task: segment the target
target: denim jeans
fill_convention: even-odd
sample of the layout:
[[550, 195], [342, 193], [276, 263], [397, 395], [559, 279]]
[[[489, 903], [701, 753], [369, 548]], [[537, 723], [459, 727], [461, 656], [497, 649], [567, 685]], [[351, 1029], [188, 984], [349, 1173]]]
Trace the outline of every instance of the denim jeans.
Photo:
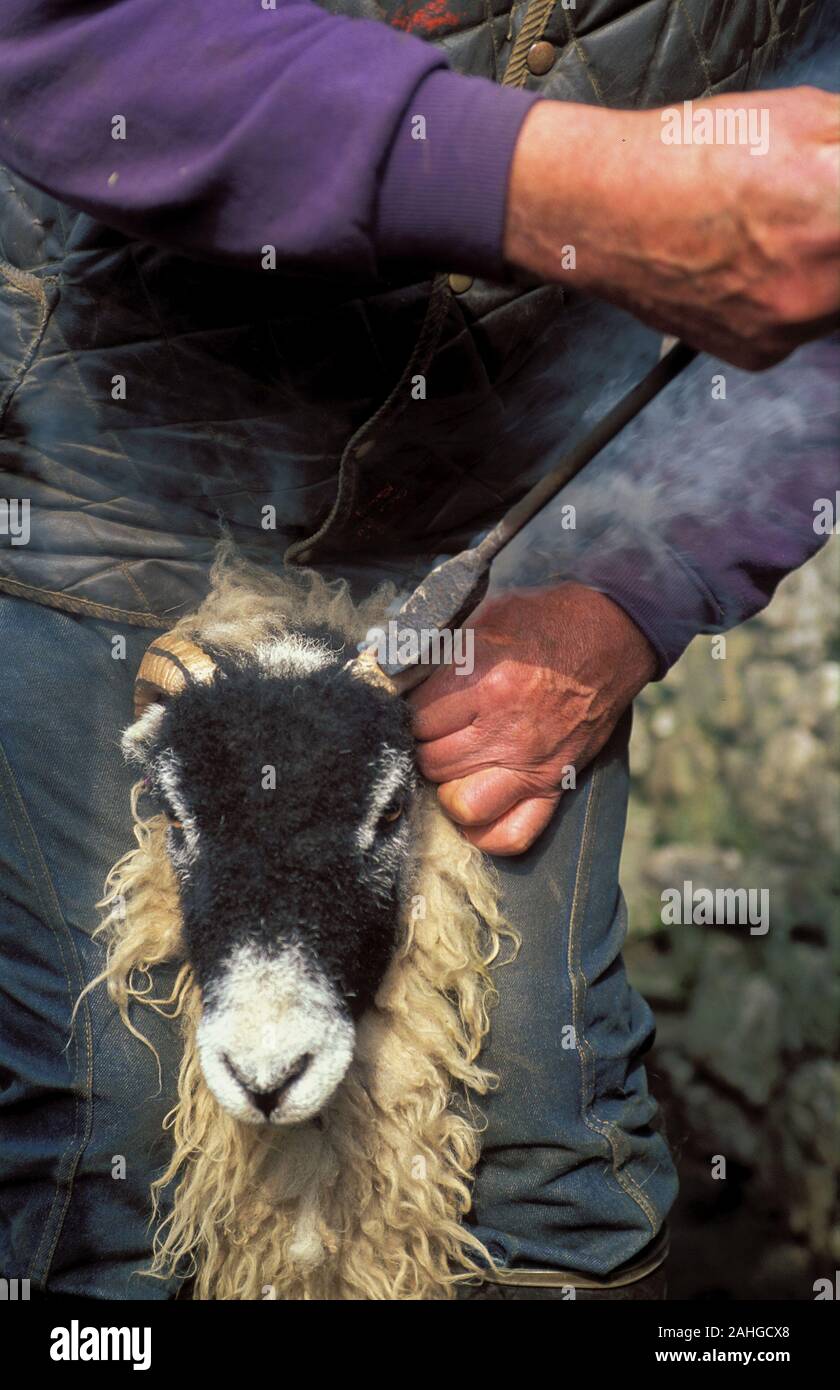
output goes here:
[[[123, 765], [117, 734], [130, 720], [133, 674], [154, 632], [72, 616], [16, 598], [0, 596], [0, 1101], [0, 1275], [30, 1279], [35, 1287], [108, 1299], [166, 1298], [175, 1288], [142, 1275], [150, 1249], [150, 1183], [166, 1162], [167, 1142], [161, 1122], [174, 1101], [179, 1045], [177, 1026], [146, 1010], [141, 1026], [161, 1056], [162, 1087], [153, 1055], [126, 1031], [102, 986], [86, 996], [71, 1023], [71, 1011], [82, 989], [104, 966], [104, 946], [92, 940], [105, 874], [131, 845], [129, 791], [134, 775]], [[566, 794], [552, 826], [528, 856], [499, 864], [510, 915], [523, 940], [518, 959], [497, 971], [499, 995], [486, 1061], [500, 1076], [499, 1090], [484, 1103], [487, 1125], [475, 1191], [475, 1227], [501, 1261], [606, 1273], [639, 1252], [659, 1229], [675, 1194], [675, 1175], [664, 1141], [651, 1127], [655, 1112], [640, 1059], [653, 1034], [650, 1012], [627, 982], [620, 956], [626, 916], [616, 880], [626, 803], [628, 717], [574, 792]], [[112, 642], [125, 637], [124, 659]]]
[[497, 860], [507, 916], [522, 937], [517, 956], [495, 971], [499, 997], [483, 1059], [499, 1078], [498, 1089], [482, 1102], [487, 1123], [475, 1185], [473, 1217], [477, 1233], [502, 1266], [559, 1267], [584, 1274], [605, 1275], [638, 1255], [660, 1230], [677, 1193], [676, 1174], [665, 1140], [656, 1126], [657, 1106], [647, 1087], [643, 1056], [653, 1042], [654, 1024], [649, 1007], [627, 979], [621, 952], [627, 928], [627, 912], [617, 880], [629, 791], [628, 754], [631, 715], [628, 710], [601, 753], [563, 796], [549, 828], [525, 856]]

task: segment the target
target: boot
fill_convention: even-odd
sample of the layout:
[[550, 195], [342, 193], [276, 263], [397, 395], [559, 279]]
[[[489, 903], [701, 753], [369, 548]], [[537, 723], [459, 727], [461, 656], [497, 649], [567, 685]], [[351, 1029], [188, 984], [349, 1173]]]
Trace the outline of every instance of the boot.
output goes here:
[[565, 1300], [586, 1301], [609, 1300], [665, 1300], [667, 1296], [665, 1264], [669, 1251], [668, 1229], [663, 1228], [658, 1237], [636, 1258], [611, 1274], [601, 1278], [562, 1270], [522, 1269], [495, 1269], [458, 1285], [457, 1299], [502, 1300]]

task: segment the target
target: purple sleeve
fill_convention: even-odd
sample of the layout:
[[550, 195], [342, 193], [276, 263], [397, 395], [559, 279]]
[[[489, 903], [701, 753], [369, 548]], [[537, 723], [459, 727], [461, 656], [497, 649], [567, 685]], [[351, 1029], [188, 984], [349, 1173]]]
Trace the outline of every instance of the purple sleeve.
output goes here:
[[[0, 161], [61, 200], [131, 234], [200, 257], [254, 267], [265, 245], [275, 246], [282, 267], [374, 275], [379, 261], [407, 256], [432, 266], [503, 275], [502, 243], [507, 177], [516, 137], [535, 96], [451, 72], [438, 48], [381, 23], [330, 15], [309, 0], [285, 0], [267, 11], [255, 0], [135, 0], [93, 5], [85, 0], [3, 0], [0, 20]], [[125, 118], [125, 139], [112, 138], [114, 117]], [[422, 127], [413, 117], [425, 119], [425, 141], [413, 137]]]
[[604, 592], [622, 607], [646, 635], [658, 657], [658, 677], [664, 676], [696, 635], [723, 632], [765, 608], [780, 581], [816, 553], [828, 538], [840, 498], [840, 334], [808, 345], [768, 372], [750, 375], [702, 355], [564, 489], [558, 504], [575, 507], [575, 529], [562, 531], [554, 508], [529, 526], [527, 568], [506, 578], [531, 583], [570, 579]]
[[[696, 634], [721, 632], [744, 622], [768, 604], [781, 580], [822, 548], [832, 530], [824, 524], [827, 509], [835, 519], [840, 485], [840, 334], [808, 345], [771, 370], [754, 376], [703, 356], [603, 454], [601, 481], [607, 496], [592, 509], [612, 505], [613, 525], [580, 559], [579, 579], [613, 596], [645, 633], [658, 653], [660, 677], [675, 662]], [[716, 398], [723, 381], [726, 398]]]

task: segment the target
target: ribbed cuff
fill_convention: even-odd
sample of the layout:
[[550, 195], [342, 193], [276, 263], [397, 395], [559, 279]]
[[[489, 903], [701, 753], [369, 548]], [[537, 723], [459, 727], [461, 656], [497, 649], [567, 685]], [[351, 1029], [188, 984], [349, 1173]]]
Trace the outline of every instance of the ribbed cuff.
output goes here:
[[687, 571], [670, 549], [665, 549], [662, 554], [668, 565], [667, 574], [661, 574], [659, 584], [654, 585], [652, 574], [646, 578], [644, 556], [615, 557], [605, 565], [596, 555], [592, 563], [574, 567], [576, 572], [568, 577], [603, 593], [621, 607], [647, 639], [656, 656], [657, 670], [652, 680], [662, 680], [698, 633], [721, 631], [725, 623], [724, 613], [703, 580]]
[[514, 149], [524, 118], [541, 94], [503, 87], [486, 79], [469, 77], [446, 70], [432, 72], [418, 85], [402, 119], [382, 173], [373, 241], [379, 261], [406, 260], [422, 263], [433, 269], [448, 269], [500, 279], [506, 277], [503, 243], [508, 177]]

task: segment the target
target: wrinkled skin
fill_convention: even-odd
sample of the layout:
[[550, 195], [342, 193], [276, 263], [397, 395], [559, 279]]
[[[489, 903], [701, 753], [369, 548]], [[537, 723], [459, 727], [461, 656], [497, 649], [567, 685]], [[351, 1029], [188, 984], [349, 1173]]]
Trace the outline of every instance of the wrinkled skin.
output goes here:
[[440, 668], [411, 694], [420, 770], [438, 786], [441, 804], [471, 842], [489, 854], [516, 855], [528, 849], [546, 827], [562, 795], [564, 772], [571, 765], [579, 774], [607, 741], [620, 715], [655, 672], [655, 656], [646, 638], [617, 605], [600, 593], [570, 583], [556, 588], [507, 594], [482, 604], [472, 623], [475, 634], [475, 666], [471, 676], [458, 676], [453, 668]]
[[[515, 150], [509, 186], [505, 250], [510, 261], [546, 280], [558, 280], [621, 305], [647, 323], [737, 366], [759, 370], [780, 361], [803, 342], [825, 335], [838, 321], [840, 305], [840, 97], [811, 87], [729, 94], [694, 103], [694, 111], [753, 107], [770, 112], [768, 153], [754, 157], [746, 145], [734, 143], [666, 145], [660, 111], [617, 111], [562, 102], [537, 102], [526, 119]], [[575, 246], [576, 268], [563, 268], [562, 247]]]

